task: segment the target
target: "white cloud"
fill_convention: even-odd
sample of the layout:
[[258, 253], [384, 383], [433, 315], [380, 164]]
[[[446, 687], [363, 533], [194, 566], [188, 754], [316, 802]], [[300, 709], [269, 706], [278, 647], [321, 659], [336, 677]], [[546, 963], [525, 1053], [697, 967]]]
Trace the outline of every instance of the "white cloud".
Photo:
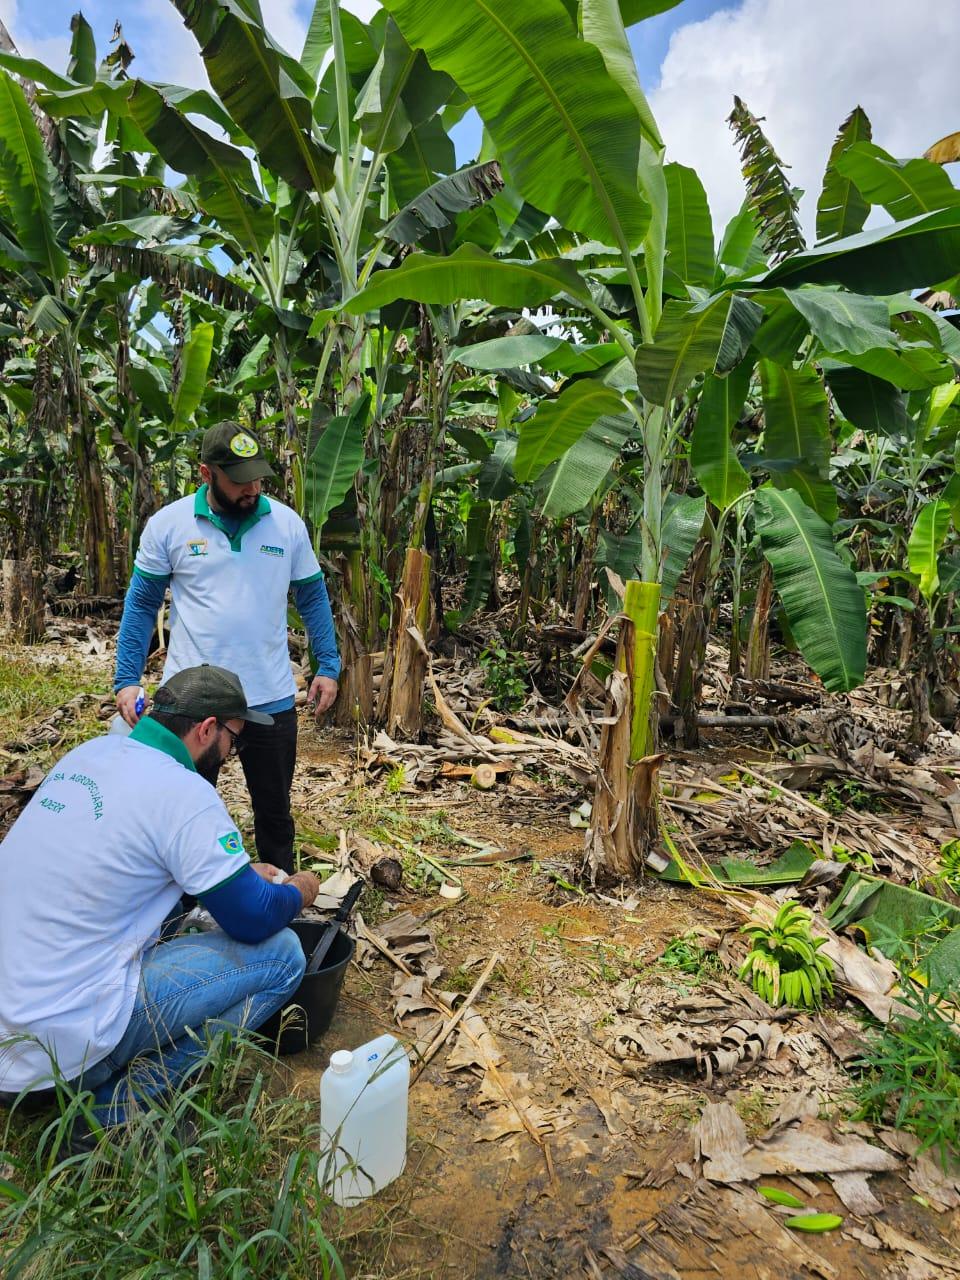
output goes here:
[[187, 28], [175, 7], [167, 0], [140, 0], [137, 18], [147, 25], [146, 37], [135, 35], [128, 29], [125, 33], [133, 46], [136, 57], [130, 73], [150, 80], [189, 87], [208, 88], [209, 83], [196, 38]]
[[345, 0], [343, 7], [347, 9], [364, 22], [369, 22], [372, 17], [381, 7], [377, 0]]
[[788, 169], [789, 180], [807, 192], [801, 208], [804, 227], [812, 241], [816, 203], [829, 151], [840, 123], [858, 103], [872, 120], [874, 141], [898, 157], [918, 156], [935, 140], [960, 127], [960, 114], [953, 89], [960, 36], [960, 5], [949, 0], [763, 0], [744, 0], [743, 5], [677, 29], [661, 68], [661, 84], [648, 96], [668, 149], [668, 157], [696, 168], [708, 192], [717, 236], [740, 205], [744, 190], [734, 138], [725, 121], [737, 93], [756, 115], [766, 117], [763, 128]]
[[43, 38], [33, 37], [22, 32], [23, 22], [21, 5], [15, 0], [0, 0], [0, 18], [14, 42], [18, 50], [23, 56], [36, 59], [56, 68], [65, 67], [69, 54], [70, 43], [69, 35]]
[[[273, 38], [290, 53], [296, 56], [300, 55], [314, 5], [312, 0], [260, 0], [266, 26]], [[366, 23], [380, 7], [378, 0], [345, 0], [342, 6]]]
[[266, 28], [275, 41], [296, 58], [301, 53], [308, 23], [298, 10], [297, 0], [262, 0], [261, 7]]

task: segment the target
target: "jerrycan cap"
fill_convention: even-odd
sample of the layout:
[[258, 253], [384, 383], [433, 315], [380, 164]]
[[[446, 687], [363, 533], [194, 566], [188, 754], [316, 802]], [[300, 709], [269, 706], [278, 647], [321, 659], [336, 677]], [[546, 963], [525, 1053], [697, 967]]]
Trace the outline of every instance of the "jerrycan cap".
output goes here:
[[344, 1074], [349, 1072], [353, 1064], [353, 1053], [345, 1050], [341, 1050], [333, 1053], [330, 1059], [330, 1066], [334, 1073], [339, 1074]]

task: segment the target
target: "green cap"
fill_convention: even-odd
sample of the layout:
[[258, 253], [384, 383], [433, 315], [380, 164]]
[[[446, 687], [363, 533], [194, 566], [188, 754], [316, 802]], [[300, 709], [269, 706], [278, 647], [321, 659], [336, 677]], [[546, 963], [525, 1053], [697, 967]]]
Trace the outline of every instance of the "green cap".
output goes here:
[[199, 720], [212, 716], [222, 720], [237, 719], [263, 725], [274, 724], [272, 715], [249, 709], [243, 688], [237, 674], [209, 663], [198, 666], [183, 669], [169, 679], [157, 692], [153, 702], [158, 710], [174, 715], [192, 716]]
[[274, 476], [274, 472], [270, 466], [256, 437], [234, 421], [226, 420], [211, 427], [204, 433], [201, 446], [201, 462], [221, 468], [232, 482], [243, 484], [253, 480]]

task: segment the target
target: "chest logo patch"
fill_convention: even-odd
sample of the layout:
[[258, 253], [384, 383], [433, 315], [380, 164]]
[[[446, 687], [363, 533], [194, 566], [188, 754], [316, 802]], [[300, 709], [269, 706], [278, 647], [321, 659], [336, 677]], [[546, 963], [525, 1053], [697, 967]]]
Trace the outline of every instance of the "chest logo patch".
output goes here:
[[191, 557], [204, 556], [208, 554], [208, 540], [204, 538], [191, 540], [186, 543], [188, 554]]
[[219, 837], [218, 842], [227, 854], [233, 855], [243, 853], [244, 851], [242, 840], [239, 831], [232, 831], [226, 835]]
[[260, 547], [260, 553], [270, 556], [282, 558], [285, 553], [283, 547], [274, 546], [263, 544]]
[[248, 458], [256, 456], [259, 451], [259, 446], [256, 440], [248, 434], [242, 432], [233, 436], [229, 446], [232, 453], [242, 458]]

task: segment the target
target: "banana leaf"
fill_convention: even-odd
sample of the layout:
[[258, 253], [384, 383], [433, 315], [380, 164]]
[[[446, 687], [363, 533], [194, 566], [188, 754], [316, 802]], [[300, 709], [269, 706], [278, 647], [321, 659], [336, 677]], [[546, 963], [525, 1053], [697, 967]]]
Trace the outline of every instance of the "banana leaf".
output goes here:
[[0, 190], [22, 250], [49, 281], [58, 282], [67, 275], [68, 257], [58, 242], [53, 219], [55, 175], [38, 128], [21, 87], [6, 71], [0, 71]]
[[194, 324], [188, 340], [184, 345], [181, 366], [181, 377], [174, 400], [171, 433], [186, 431], [192, 423], [194, 415], [201, 402], [206, 387], [215, 329], [212, 323], [202, 322]]
[[650, 213], [637, 188], [640, 128], [635, 106], [608, 72], [596, 46], [578, 38], [561, 0], [539, 0], [536, 5], [491, 6], [483, 0], [386, 0], [386, 5], [411, 47], [423, 49], [433, 67], [446, 71], [467, 94], [483, 120], [512, 183], [526, 200], [572, 229], [631, 249], [640, 245]]
[[511, 307], [537, 306], [563, 293], [581, 301], [589, 299], [589, 291], [573, 265], [560, 259], [526, 260], [497, 259], [472, 245], [463, 245], [448, 257], [412, 252], [398, 269], [376, 272], [368, 286], [350, 299], [345, 309], [354, 315], [374, 310], [398, 300], [446, 304], [465, 299], [483, 299], [491, 305]]
[[534, 416], [521, 426], [514, 468], [517, 479], [523, 482], [534, 478], [577, 443], [588, 429], [595, 426], [600, 429], [611, 420], [621, 418], [625, 412], [621, 397], [598, 381], [583, 380], [568, 385], [556, 399], [542, 401]]
[[923, 505], [917, 515], [908, 542], [908, 561], [911, 572], [919, 576], [919, 588], [928, 605], [939, 586], [939, 553], [950, 527], [952, 513], [950, 501], [943, 499], [937, 499]]
[[365, 426], [370, 403], [369, 393], [356, 400], [349, 413], [332, 417], [323, 430], [307, 462], [305, 470], [305, 489], [306, 509], [315, 533], [319, 536], [329, 515], [346, 497], [363, 459]]
[[758, 490], [754, 502], [754, 518], [763, 554], [772, 566], [775, 586], [782, 602], [792, 633], [802, 654], [829, 691], [851, 690], [864, 681], [867, 620], [864, 593], [851, 569], [836, 554], [829, 525], [792, 489], [780, 490], [766, 486]]

